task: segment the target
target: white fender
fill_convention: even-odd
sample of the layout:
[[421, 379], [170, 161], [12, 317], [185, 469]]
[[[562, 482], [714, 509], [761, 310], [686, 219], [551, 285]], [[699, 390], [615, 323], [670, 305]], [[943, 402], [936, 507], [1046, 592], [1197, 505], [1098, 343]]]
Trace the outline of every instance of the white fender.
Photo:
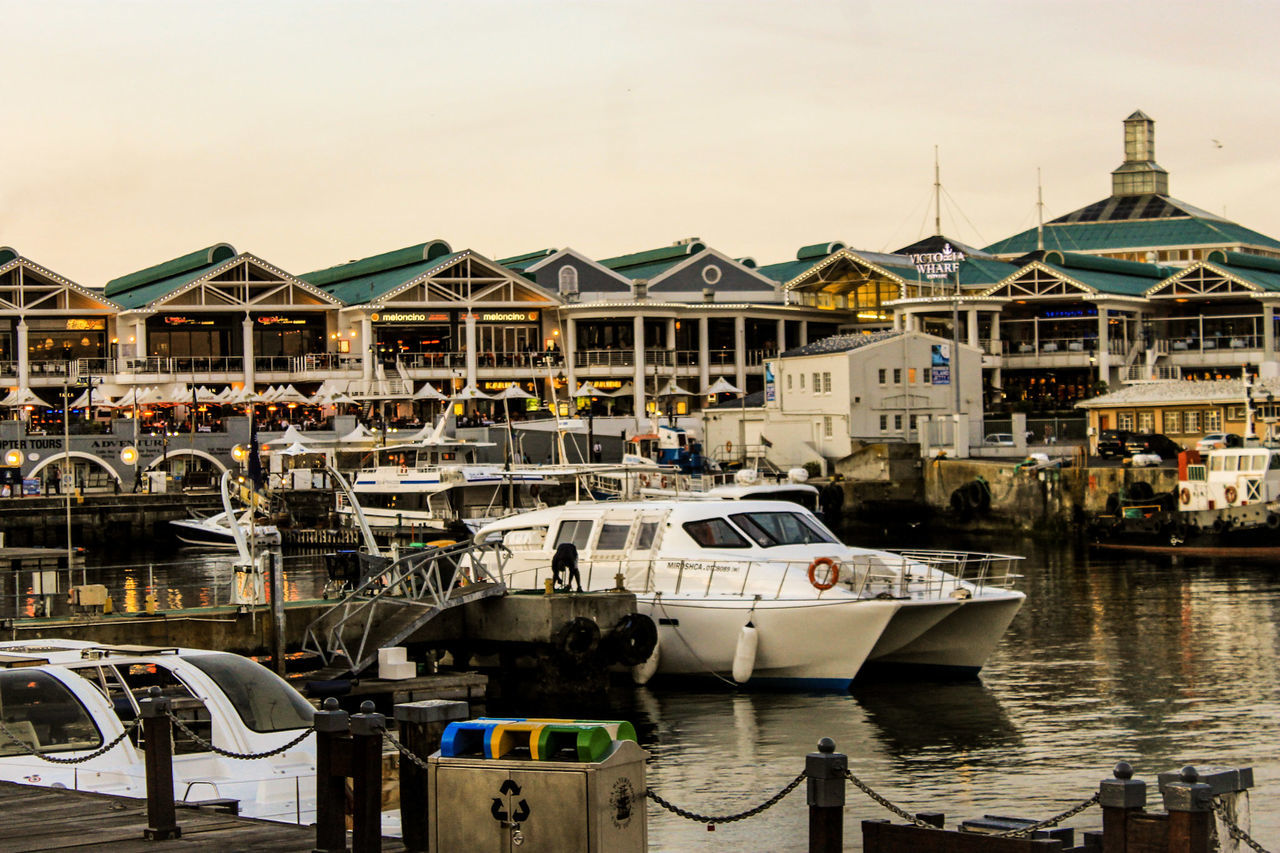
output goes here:
[[755, 664], [758, 646], [758, 632], [753, 623], [749, 621], [741, 630], [739, 637], [733, 662], [732, 673], [734, 681], [740, 684], [749, 681], [752, 676]]
[[642, 663], [632, 667], [632, 676], [634, 684], [641, 686], [647, 684], [658, 670], [660, 659], [660, 639], [655, 645], [649, 657]]

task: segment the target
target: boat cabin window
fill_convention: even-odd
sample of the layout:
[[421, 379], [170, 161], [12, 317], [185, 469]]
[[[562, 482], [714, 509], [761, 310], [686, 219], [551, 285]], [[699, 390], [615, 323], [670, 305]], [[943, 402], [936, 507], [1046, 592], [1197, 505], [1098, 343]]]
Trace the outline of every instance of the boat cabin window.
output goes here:
[[1280, 454], [1273, 454], [1275, 453], [1269, 455], [1269, 470], [1276, 470], [1280, 469]]
[[1250, 471], [1262, 471], [1266, 469], [1266, 456], [1261, 454], [1253, 454], [1250, 458]]
[[682, 527], [698, 545], [705, 548], [734, 548], [749, 547], [749, 542], [731, 525], [726, 520], [719, 518], [712, 518], [703, 520], [687, 522]]
[[596, 542], [595, 551], [617, 551], [625, 549], [631, 528], [630, 523], [603, 522]]
[[[212, 739], [212, 724], [210, 714], [202, 701], [168, 668], [155, 663], [134, 663], [118, 665], [117, 670], [136, 702], [150, 697], [150, 687], [155, 686], [160, 688], [160, 695], [170, 698], [172, 713], [198, 736], [207, 741]], [[174, 754], [204, 753], [209, 751], [175, 725], [173, 730]]]
[[231, 654], [188, 655], [184, 659], [208, 675], [225, 694], [247, 727], [256, 732], [274, 732], [304, 728], [312, 724], [315, 709], [296, 691], [260, 664]]
[[580, 552], [585, 550], [590, 537], [593, 520], [587, 519], [569, 519], [561, 522], [553, 546], [553, 550], [562, 544], [570, 542], [576, 546]]
[[24, 750], [12, 739], [17, 738], [28, 746], [51, 752], [94, 749], [102, 744], [102, 737], [88, 712], [67, 687], [52, 676], [42, 671], [21, 668], [0, 672], [0, 719], [9, 732], [0, 732], [0, 756], [24, 754]]
[[1222, 457], [1222, 470], [1229, 472], [1237, 470], [1240, 457], [1236, 455], [1227, 455]]
[[651, 550], [655, 541], [659, 523], [655, 521], [641, 521], [635, 544], [635, 550]]
[[837, 542], [833, 536], [798, 513], [784, 512], [751, 512], [730, 515], [730, 518], [750, 536], [760, 547], [771, 547], [781, 545], [808, 544]]

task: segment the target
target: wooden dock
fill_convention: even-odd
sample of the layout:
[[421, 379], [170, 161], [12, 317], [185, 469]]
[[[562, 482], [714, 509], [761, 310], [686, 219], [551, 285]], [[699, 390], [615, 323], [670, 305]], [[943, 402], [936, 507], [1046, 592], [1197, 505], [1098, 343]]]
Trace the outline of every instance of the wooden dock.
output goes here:
[[[108, 848], [115, 853], [174, 850], [216, 850], [220, 852], [265, 850], [311, 852], [316, 846], [315, 828], [239, 817], [203, 809], [178, 809], [177, 820], [183, 834], [177, 839], [151, 842], [143, 838], [147, 823], [146, 800], [0, 782], [0, 813], [5, 814], [5, 831], [0, 834], [0, 853], [18, 853], [22, 851], [85, 851]], [[382, 850], [392, 853], [405, 850], [399, 839], [383, 838]]]

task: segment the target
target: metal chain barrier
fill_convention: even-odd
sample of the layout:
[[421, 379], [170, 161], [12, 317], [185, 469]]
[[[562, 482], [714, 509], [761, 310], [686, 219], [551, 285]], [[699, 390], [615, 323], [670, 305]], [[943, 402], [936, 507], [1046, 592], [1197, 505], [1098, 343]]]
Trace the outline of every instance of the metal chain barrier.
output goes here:
[[856, 787], [880, 805], [901, 818], [921, 828], [934, 829], [939, 829], [939, 827], [917, 818], [905, 810], [894, 804], [863, 782], [850, 771], [846, 770], [845, 774], [847, 779]]
[[723, 824], [743, 820], [762, 813], [775, 805], [797, 788], [806, 777], [806, 773], [802, 772], [775, 795], [759, 805], [739, 813], [722, 816], [715, 816], [703, 815], [680, 808], [672, 804], [657, 794], [651, 789], [646, 789], [645, 796], [663, 808], [683, 818], [703, 824]]
[[44, 761], [56, 764], [71, 765], [83, 763], [98, 757], [110, 751], [122, 742], [138, 725], [138, 721], [134, 720], [113, 740], [89, 754], [74, 758], [59, 758], [48, 755], [36, 748], [31, 746], [24, 741], [6, 725], [0, 721], [0, 731], [11, 741], [20, 747], [23, 751]]
[[241, 760], [253, 760], [271, 757], [282, 753], [298, 745], [315, 731], [313, 727], [309, 727], [291, 741], [279, 747], [259, 753], [238, 753], [223, 749], [198, 735], [170, 711], [165, 711], [166, 714], [175, 726], [200, 746], [224, 757]]
[[[1094, 793], [1091, 797], [1059, 814], [1047, 819], [1024, 827], [993, 834], [992, 837], [1007, 837], [1011, 838], [1026, 837], [1039, 830], [1053, 826], [1082, 812], [1098, 802], [1100, 794]], [[899, 817], [920, 828], [935, 829], [941, 828], [920, 819], [893, 803], [856, 777], [851, 771], [846, 770], [846, 777], [852, 784], [874, 801]]]
[[1232, 838], [1242, 842], [1258, 853], [1267, 853], [1269, 852], [1239, 826], [1229, 814], [1225, 805], [1220, 798], [1213, 798], [1212, 807], [1214, 813], [1226, 826]]
[[423, 771], [429, 771], [429, 767], [427, 763], [401, 743], [397, 738], [392, 737], [386, 729], [382, 729], [382, 734], [384, 742], [391, 744], [404, 756], [408, 758]]
[[995, 834], [995, 837], [1008, 837], [1013, 838], [1026, 837], [1039, 830], [1053, 826], [1084, 811], [1098, 802], [1100, 794], [1095, 792], [1090, 798], [1051, 818], [1017, 829]]

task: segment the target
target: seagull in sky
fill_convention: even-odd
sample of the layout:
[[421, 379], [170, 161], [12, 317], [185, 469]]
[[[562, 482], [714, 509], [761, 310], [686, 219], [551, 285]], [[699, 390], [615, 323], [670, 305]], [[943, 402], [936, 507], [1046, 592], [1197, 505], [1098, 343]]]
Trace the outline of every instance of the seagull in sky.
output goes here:
[[1223, 148], [1223, 143], [1216, 139], [1211, 139], [1211, 140], [1215, 145], [1219, 149]]

